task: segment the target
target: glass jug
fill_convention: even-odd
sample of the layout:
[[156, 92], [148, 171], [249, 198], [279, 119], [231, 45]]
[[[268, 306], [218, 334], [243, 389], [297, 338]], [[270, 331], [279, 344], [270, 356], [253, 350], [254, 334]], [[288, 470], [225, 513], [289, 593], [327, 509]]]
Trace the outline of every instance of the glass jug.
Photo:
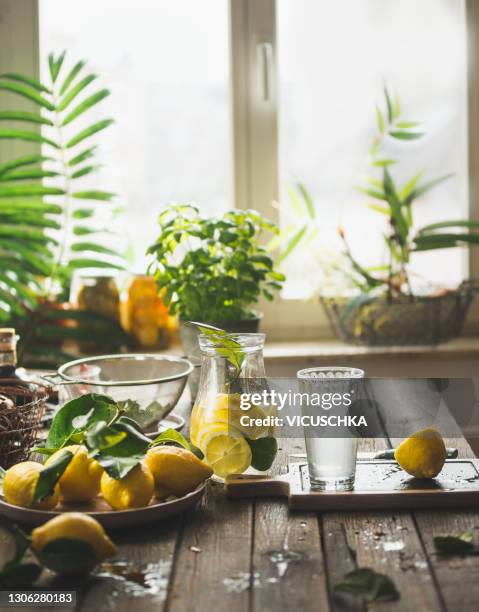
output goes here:
[[277, 446], [274, 437], [274, 427], [270, 425], [273, 407], [261, 405], [260, 401], [253, 404], [249, 398], [251, 394], [259, 394], [265, 387], [265, 372], [263, 358], [265, 334], [258, 333], [230, 334], [227, 339], [234, 340], [228, 347], [219, 347], [205, 335], [199, 335], [199, 343], [202, 359], [199, 389], [191, 417], [190, 428], [190, 441], [201, 450], [217, 477], [224, 478], [229, 474], [264, 471], [261, 465], [255, 457], [261, 454], [263, 459], [269, 454], [274, 456]]

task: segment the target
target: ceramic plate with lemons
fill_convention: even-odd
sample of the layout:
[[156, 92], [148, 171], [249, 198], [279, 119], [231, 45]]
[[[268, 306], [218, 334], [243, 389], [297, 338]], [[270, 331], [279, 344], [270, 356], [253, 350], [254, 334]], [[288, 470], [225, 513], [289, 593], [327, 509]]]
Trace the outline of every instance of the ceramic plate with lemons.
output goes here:
[[120, 479], [114, 479], [93, 459], [87, 456], [86, 448], [80, 445], [74, 445], [61, 450], [73, 453], [73, 457], [55, 486], [52, 493], [40, 501], [35, 502], [33, 498], [41, 473], [55, 463], [57, 458], [54, 454], [43, 464], [33, 461], [27, 461], [16, 464], [6, 471], [3, 478], [3, 493], [0, 499], [0, 514], [12, 520], [33, 525], [43, 524], [47, 520], [66, 512], [82, 512], [94, 517], [106, 528], [126, 527], [163, 519], [180, 513], [195, 506], [205, 492], [205, 482], [212, 472], [208, 466], [184, 449], [171, 446], [159, 446], [148, 451], [144, 459]]
[[90, 394], [64, 404], [57, 413], [44, 444], [36, 449], [35, 460], [22, 461], [6, 469], [0, 468], [0, 514], [14, 521], [38, 525], [64, 513], [78, 512], [87, 514], [97, 519], [106, 528], [124, 527], [156, 521], [182, 512], [194, 506], [203, 495], [206, 482], [214, 471], [199, 452], [177, 431], [170, 429], [151, 440], [141, 430], [137, 422], [126, 413], [124, 407], [108, 397]]

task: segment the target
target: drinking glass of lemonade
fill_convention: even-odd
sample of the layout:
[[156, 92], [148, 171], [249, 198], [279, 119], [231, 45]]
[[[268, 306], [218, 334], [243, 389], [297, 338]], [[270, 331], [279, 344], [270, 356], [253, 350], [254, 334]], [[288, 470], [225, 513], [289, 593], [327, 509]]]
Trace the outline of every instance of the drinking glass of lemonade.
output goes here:
[[[318, 431], [304, 431], [311, 489], [318, 490], [328, 490], [345, 491], [353, 489], [355, 477], [358, 439], [345, 425], [338, 430], [336, 437], [320, 437], [316, 435]], [[299, 383], [300, 391], [309, 395], [314, 394], [327, 395], [338, 394], [342, 397], [348, 396], [348, 402], [334, 410], [343, 416], [347, 415], [351, 399], [358, 387], [358, 379], [364, 378], [364, 371], [357, 368], [345, 367], [316, 367], [301, 370], [296, 373]], [[312, 408], [308, 408], [309, 414]]]
[[244, 393], [253, 393], [265, 378], [263, 355], [265, 334], [259, 333], [229, 334], [227, 340], [228, 347], [219, 346], [206, 335], [199, 335], [199, 343], [202, 359], [199, 389], [190, 420], [190, 441], [203, 452], [205, 459], [211, 466], [217, 478], [225, 478], [228, 474], [250, 472], [253, 460], [252, 441], [274, 435], [270, 427], [263, 423], [272, 408], [258, 405], [242, 406], [241, 398]]

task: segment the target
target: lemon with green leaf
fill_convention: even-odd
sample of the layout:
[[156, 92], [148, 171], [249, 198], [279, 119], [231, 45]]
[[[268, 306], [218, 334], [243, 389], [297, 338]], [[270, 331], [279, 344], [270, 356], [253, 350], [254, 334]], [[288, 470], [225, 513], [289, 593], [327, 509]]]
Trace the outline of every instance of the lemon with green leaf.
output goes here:
[[436, 477], [441, 471], [444, 465], [446, 458], [446, 449], [443, 438], [439, 432], [431, 427], [417, 432], [402, 442], [395, 451], [395, 459], [404, 470], [416, 478], [427, 479]]
[[56, 452], [46, 461], [45, 466], [47, 467], [57, 460], [59, 455], [66, 450], [73, 452], [73, 458], [59, 479], [59, 483], [62, 499], [67, 502], [83, 502], [88, 501], [97, 496], [100, 490], [100, 483], [103, 472], [102, 466], [94, 459], [89, 457], [87, 448], [82, 445], [70, 445]]
[[5, 473], [3, 480], [3, 495], [6, 502], [13, 505], [41, 510], [49, 510], [55, 507], [59, 500], [60, 491], [58, 483], [53, 485], [51, 493], [40, 499], [37, 499], [37, 489], [40, 477], [44, 467], [42, 464], [32, 461], [25, 461], [17, 464], [9, 468]]
[[117, 549], [97, 520], [86, 514], [74, 512], [60, 514], [43, 525], [33, 530], [31, 536], [33, 549], [43, 564], [50, 569], [61, 574], [80, 574], [88, 572], [99, 562], [116, 554]]
[[211, 467], [188, 450], [172, 446], [165, 445], [152, 448], [147, 453], [145, 462], [150, 469], [155, 479], [155, 489], [161, 497], [168, 496], [167, 493], [180, 497], [192, 491], [201, 483], [211, 476], [213, 472]]
[[119, 479], [113, 478], [105, 471], [102, 476], [101, 481], [101, 492], [105, 500], [113, 509], [120, 510], [125, 510], [133, 508], [139, 508], [148, 505], [153, 495], [154, 489], [154, 478], [149, 468], [145, 462], [141, 461], [130, 470], [126, 475]]

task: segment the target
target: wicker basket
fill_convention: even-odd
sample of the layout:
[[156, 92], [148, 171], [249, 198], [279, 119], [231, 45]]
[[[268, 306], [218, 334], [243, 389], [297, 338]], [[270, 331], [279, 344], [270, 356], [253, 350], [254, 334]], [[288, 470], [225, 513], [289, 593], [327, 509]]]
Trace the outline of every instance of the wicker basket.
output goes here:
[[345, 342], [359, 345], [374, 346], [433, 345], [450, 340], [460, 334], [470, 305], [474, 296], [474, 285], [468, 281], [462, 283], [458, 289], [436, 296], [416, 296], [411, 300], [408, 296], [389, 302], [386, 297], [374, 297], [362, 296], [354, 298], [340, 297], [321, 297], [322, 303], [335, 334]]
[[0, 404], [0, 465], [5, 469], [27, 458], [35, 440], [48, 395], [45, 387], [34, 383], [24, 382], [14, 379], [0, 379], [0, 394], [12, 400], [15, 406], [13, 409]]

